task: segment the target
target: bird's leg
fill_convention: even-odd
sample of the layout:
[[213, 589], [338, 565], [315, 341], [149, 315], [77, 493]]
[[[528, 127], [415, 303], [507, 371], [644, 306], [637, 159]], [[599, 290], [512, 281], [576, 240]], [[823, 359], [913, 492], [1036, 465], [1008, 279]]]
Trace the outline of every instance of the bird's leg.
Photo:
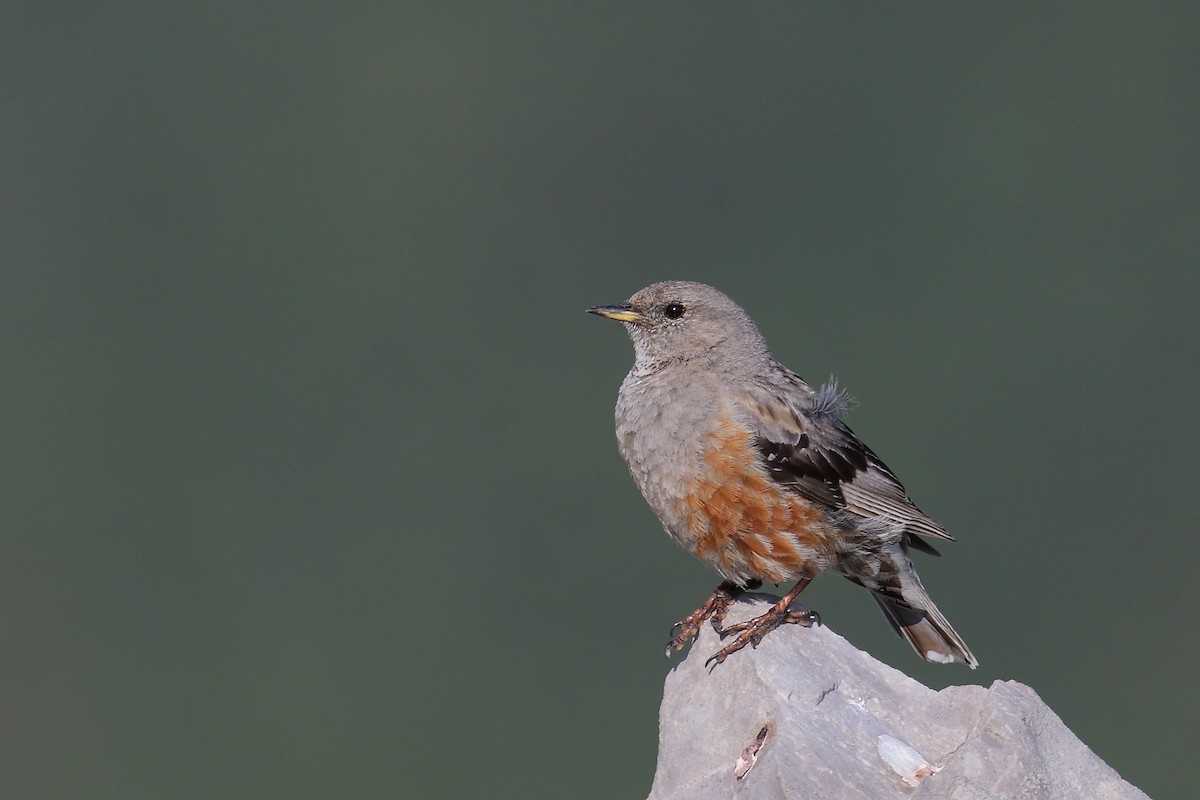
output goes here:
[[706, 602], [672, 627], [672, 638], [668, 644], [666, 651], [668, 658], [672, 650], [680, 651], [693, 637], [697, 636], [705, 620], [711, 620], [714, 630], [721, 634], [723, 621], [728, 611], [729, 604], [746, 591], [752, 591], [761, 587], [761, 581], [749, 580], [744, 588], [726, 579], [716, 588]]
[[762, 615], [717, 631], [723, 640], [732, 634], [738, 634], [734, 641], [716, 653], [705, 662], [706, 667], [713, 662], [722, 663], [728, 656], [749, 644], [755, 648], [768, 633], [782, 624], [798, 624], [807, 627], [820, 623], [819, 615], [807, 609], [799, 608], [793, 610], [789, 608], [804, 588], [811, 582], [811, 578], [801, 578], [790, 591]]

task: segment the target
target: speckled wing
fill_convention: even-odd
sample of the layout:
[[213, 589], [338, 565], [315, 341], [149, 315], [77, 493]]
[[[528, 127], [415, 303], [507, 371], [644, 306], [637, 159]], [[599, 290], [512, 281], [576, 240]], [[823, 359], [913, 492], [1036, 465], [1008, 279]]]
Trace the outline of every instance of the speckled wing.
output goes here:
[[[838, 416], [852, 402], [832, 383], [815, 392], [798, 376], [788, 372], [753, 386], [744, 398], [762, 463], [774, 481], [815, 502], [863, 519], [882, 519], [902, 526], [910, 534], [953, 540], [952, 536], [911, 501], [901, 483], [887, 466], [852, 431]], [[936, 555], [933, 546], [909, 536], [909, 545]]]

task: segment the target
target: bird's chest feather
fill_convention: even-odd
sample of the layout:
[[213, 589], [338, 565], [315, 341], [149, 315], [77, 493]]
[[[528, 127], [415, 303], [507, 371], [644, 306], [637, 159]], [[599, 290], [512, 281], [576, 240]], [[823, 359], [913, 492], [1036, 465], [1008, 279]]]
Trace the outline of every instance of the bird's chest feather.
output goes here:
[[686, 493], [681, 477], [695, 472], [706, 430], [704, 419], [711, 404], [706, 395], [674, 382], [661, 380], [654, 376], [640, 378], [631, 374], [622, 385], [616, 412], [616, 431], [619, 449], [644, 497], [672, 535], [679, 538], [671, 522], [671, 512]]
[[700, 404], [694, 385], [688, 394], [689, 403], [678, 403], [671, 389], [646, 381], [626, 380], [618, 406], [617, 431], [621, 451], [643, 495], [671, 537], [728, 578], [740, 582], [753, 577], [779, 582], [827, 568], [827, 526], [821, 510], [773, 482], [759, 460], [751, 432], [733, 404], [715, 386]]

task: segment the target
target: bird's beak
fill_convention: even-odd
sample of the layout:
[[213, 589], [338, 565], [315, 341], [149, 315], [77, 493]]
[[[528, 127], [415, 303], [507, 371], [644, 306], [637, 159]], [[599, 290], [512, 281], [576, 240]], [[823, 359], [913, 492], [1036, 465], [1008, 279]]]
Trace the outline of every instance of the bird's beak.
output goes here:
[[633, 309], [627, 301], [626, 303], [604, 306], [598, 306], [587, 309], [587, 312], [611, 319], [628, 323], [635, 323], [643, 321], [643, 315]]

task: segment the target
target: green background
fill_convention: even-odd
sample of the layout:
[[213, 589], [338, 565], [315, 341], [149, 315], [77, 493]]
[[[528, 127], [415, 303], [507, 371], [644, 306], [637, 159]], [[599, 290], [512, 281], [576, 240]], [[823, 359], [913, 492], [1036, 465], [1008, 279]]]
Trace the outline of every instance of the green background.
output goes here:
[[25, 798], [642, 797], [652, 781], [667, 629], [714, 587], [714, 573], [670, 544], [637, 493], [614, 447], [611, 406], [633, 353], [620, 327], [582, 313], [662, 278], [698, 279], [719, 286], [752, 312], [781, 360], [816, 383], [835, 373], [862, 404], [849, 421], [960, 542], [918, 565], [933, 595], [984, 664], [978, 672], [923, 664], [893, 635], [862, 590], [827, 576], [805, 595], [835, 631], [927, 683], [1026, 681], [1119, 773], [1159, 799], [1194, 793], [1197, 586], [1200, 186], [1200, 55], [1195, 4], [899, 4], [7, 3], [0, 15], [0, 521], [0, 795]]

